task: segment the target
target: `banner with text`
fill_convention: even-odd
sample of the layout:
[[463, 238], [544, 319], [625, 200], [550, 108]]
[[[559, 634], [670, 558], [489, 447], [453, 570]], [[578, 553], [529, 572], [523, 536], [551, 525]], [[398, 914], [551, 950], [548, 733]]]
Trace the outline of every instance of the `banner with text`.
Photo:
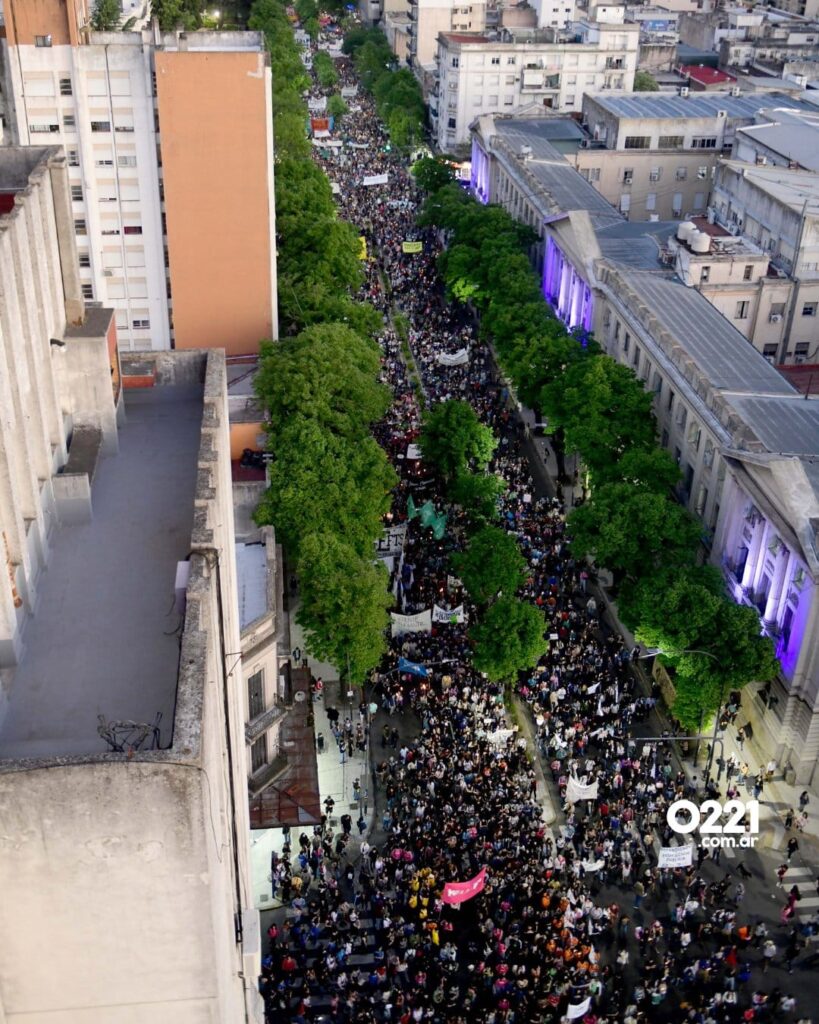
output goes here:
[[463, 604], [453, 609], [447, 609], [437, 605], [433, 605], [432, 621], [436, 623], [442, 623], [459, 624], [466, 621], [466, 615]]
[[693, 846], [689, 844], [673, 847], [661, 847], [659, 852], [658, 867], [663, 868], [687, 867], [692, 865], [693, 859]]
[[469, 359], [469, 353], [468, 349], [461, 349], [454, 353], [439, 353], [436, 358], [439, 364], [450, 367], [468, 363]]
[[443, 903], [453, 905], [467, 901], [482, 891], [485, 886], [486, 870], [484, 866], [478, 874], [468, 881], [459, 883], [446, 883], [441, 899]]
[[415, 254], [423, 251], [423, 243], [420, 241], [402, 241], [402, 251], [406, 254]]
[[566, 799], [567, 803], [574, 804], [581, 800], [592, 800], [597, 798], [598, 794], [598, 781], [596, 780], [590, 784], [583, 783], [574, 776], [570, 775], [567, 782]]
[[432, 624], [431, 621], [431, 609], [427, 610], [411, 615], [391, 613], [391, 617], [392, 625], [391, 629], [393, 637], [404, 633], [421, 632], [430, 632]]
[[375, 186], [388, 183], [389, 178], [387, 173], [365, 176], [362, 180], [362, 184], [365, 186]]

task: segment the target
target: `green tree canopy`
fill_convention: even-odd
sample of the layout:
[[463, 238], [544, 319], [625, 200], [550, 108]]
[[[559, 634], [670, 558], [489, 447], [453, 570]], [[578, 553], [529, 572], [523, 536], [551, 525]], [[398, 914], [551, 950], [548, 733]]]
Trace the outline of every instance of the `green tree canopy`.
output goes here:
[[546, 625], [544, 613], [531, 603], [511, 597], [503, 597], [490, 606], [468, 632], [473, 646], [473, 665], [478, 671], [483, 672], [494, 682], [514, 680], [518, 672], [534, 667], [539, 659], [548, 649], [548, 642], [544, 637]]
[[474, 525], [483, 525], [498, 518], [498, 500], [507, 488], [502, 476], [490, 473], [472, 473], [464, 472], [457, 476], [450, 490], [451, 499], [462, 508], [468, 519]]
[[377, 380], [381, 365], [377, 346], [342, 324], [326, 323], [308, 328], [296, 337], [262, 345], [260, 368], [254, 382], [256, 390], [269, 416], [269, 429], [274, 438], [290, 421], [292, 417], [307, 414], [324, 430], [352, 439], [368, 437], [370, 426], [385, 415], [390, 403], [389, 390]]
[[204, 0], [151, 0], [151, 15], [158, 20], [162, 31], [171, 32], [178, 28], [189, 30], [194, 30], [201, 27], [204, 4]]
[[327, 90], [334, 86], [338, 81], [338, 76], [333, 59], [327, 52], [322, 51], [318, 51], [313, 58], [313, 70], [320, 85], [323, 89]]
[[302, 540], [308, 534], [325, 532], [334, 523], [334, 531], [362, 556], [371, 554], [372, 545], [382, 528], [382, 517], [389, 510], [390, 492], [398, 480], [383, 451], [372, 438], [350, 440], [327, 431], [317, 421], [296, 415], [275, 434], [273, 447], [274, 459], [269, 468], [270, 485], [254, 514], [258, 524], [272, 523], [288, 551], [298, 557]]
[[340, 94], [336, 93], [329, 97], [327, 104], [327, 114], [339, 120], [349, 112], [349, 107]]
[[483, 469], [488, 465], [498, 441], [489, 427], [481, 424], [470, 403], [459, 400], [450, 400], [438, 404], [426, 415], [420, 438], [420, 444], [424, 460], [438, 471], [445, 480], [451, 481], [459, 474], [471, 469]]
[[465, 551], [452, 556], [451, 564], [470, 596], [476, 604], [482, 605], [494, 600], [498, 595], [513, 596], [525, 580], [526, 562], [513, 536], [502, 529], [494, 526], [485, 526], [472, 536]]
[[599, 356], [570, 363], [562, 375], [545, 386], [541, 394], [541, 405], [552, 429], [563, 428], [566, 450], [579, 452], [592, 474], [604, 470], [626, 452], [636, 447], [648, 449], [656, 444], [652, 407], [652, 396], [646, 392], [631, 370], [608, 357]]
[[597, 487], [588, 501], [570, 513], [568, 523], [572, 549], [578, 556], [593, 555], [598, 565], [604, 566], [620, 576], [639, 576], [654, 571], [658, 565], [682, 565], [691, 561], [698, 544], [701, 529], [686, 510], [665, 495], [626, 483], [612, 483]]
[[594, 483], [620, 482], [666, 494], [670, 493], [681, 477], [679, 467], [668, 451], [658, 447], [638, 447], [626, 451], [620, 459], [606, 467], [598, 468], [594, 476]]
[[454, 171], [448, 162], [439, 158], [425, 157], [414, 163], [411, 171], [419, 187], [426, 193], [434, 193], [448, 184], [454, 181]]
[[639, 70], [635, 73], [633, 91], [658, 91], [659, 87], [658, 83], [650, 73], [646, 71]]
[[107, 32], [116, 30], [119, 26], [122, 15], [122, 8], [119, 0], [95, 0], [91, 17], [91, 26], [94, 31]]
[[299, 566], [301, 603], [296, 619], [304, 630], [307, 650], [316, 657], [329, 662], [338, 668], [343, 677], [354, 683], [362, 683], [368, 672], [378, 664], [386, 649], [386, 630], [389, 619], [387, 610], [392, 600], [387, 588], [388, 578], [383, 566], [359, 555], [354, 549], [333, 533], [310, 534], [304, 538]]

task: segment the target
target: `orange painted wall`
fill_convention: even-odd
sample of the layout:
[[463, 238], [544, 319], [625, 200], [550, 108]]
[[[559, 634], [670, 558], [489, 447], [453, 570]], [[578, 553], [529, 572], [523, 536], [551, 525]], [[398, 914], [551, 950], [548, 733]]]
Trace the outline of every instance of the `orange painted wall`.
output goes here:
[[258, 449], [257, 438], [264, 433], [263, 424], [261, 421], [253, 423], [230, 423], [230, 437], [231, 459], [240, 459], [245, 448]]
[[4, 0], [4, 13], [6, 24], [6, 35], [9, 45], [34, 45], [36, 36], [52, 35], [52, 46], [73, 44], [77, 45], [79, 38], [78, 28], [86, 23], [88, 16], [86, 0]]
[[260, 339], [272, 337], [275, 296], [272, 271], [271, 221], [272, 189], [268, 154], [270, 123], [267, 91], [269, 87], [262, 54], [249, 52], [156, 52], [157, 86], [175, 339], [176, 348], [225, 348], [228, 354], [258, 352]]

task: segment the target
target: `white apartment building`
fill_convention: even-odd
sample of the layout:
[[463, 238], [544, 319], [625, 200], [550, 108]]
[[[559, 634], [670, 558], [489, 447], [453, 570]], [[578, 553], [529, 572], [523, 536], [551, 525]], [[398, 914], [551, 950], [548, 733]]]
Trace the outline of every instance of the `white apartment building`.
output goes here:
[[639, 29], [637, 25], [577, 22], [568, 31], [548, 30], [532, 32], [504, 30], [497, 34], [473, 37], [451, 33], [441, 34], [438, 44], [438, 82], [429, 102], [433, 134], [439, 148], [445, 151], [469, 143], [469, 126], [478, 117], [490, 113], [511, 114], [525, 109], [529, 112], [548, 110], [567, 112], [580, 111], [584, 93], [601, 91], [629, 93], [632, 89], [637, 60]]
[[[262, 36], [257, 33], [194, 33], [162, 36], [148, 28], [131, 32], [93, 33], [88, 24], [90, 4], [76, 0], [60, 5], [30, 5], [21, 0], [5, 0], [0, 55], [7, 141], [21, 145], [62, 144], [67, 152], [83, 297], [113, 306], [121, 350], [158, 350], [223, 345], [229, 352], [257, 351], [259, 339], [276, 335], [274, 217], [269, 73]], [[160, 122], [182, 108], [177, 94], [173, 108], [158, 89], [158, 80], [178, 94], [186, 90], [200, 106], [198, 117], [208, 121], [208, 133], [162, 138]], [[259, 140], [259, 153], [246, 153], [241, 190], [231, 175], [210, 175], [207, 155], [230, 160], [231, 136], [252, 124]], [[261, 252], [252, 252], [252, 260], [267, 270], [253, 285], [250, 256], [227, 261], [210, 239], [243, 230], [258, 230]], [[205, 230], [205, 216], [193, 223], [174, 194], [170, 233], [164, 205], [170, 178], [186, 180], [175, 192], [208, 202], [208, 216], [225, 217], [225, 224]], [[240, 311], [261, 292], [261, 310], [232, 322], [220, 304], [225, 293]], [[239, 97], [227, 89], [232, 75]], [[165, 64], [157, 76], [158, 53]], [[199, 296], [190, 294], [197, 277]], [[188, 264], [194, 259], [200, 264], [195, 272]]]
[[407, 62], [418, 73], [423, 70], [433, 71], [437, 48], [437, 40], [440, 33], [458, 32], [463, 33], [482, 33], [486, 28], [487, 3], [483, 0], [471, 0], [467, 3], [462, 0], [408, 0], [409, 36]]

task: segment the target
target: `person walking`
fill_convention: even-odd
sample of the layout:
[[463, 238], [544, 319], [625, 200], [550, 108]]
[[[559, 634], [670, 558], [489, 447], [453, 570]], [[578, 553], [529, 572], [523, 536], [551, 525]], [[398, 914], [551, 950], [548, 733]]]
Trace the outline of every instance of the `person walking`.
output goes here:
[[741, 751], [743, 749], [746, 736], [744, 727], [740, 727], [737, 731], [736, 737], [736, 741]]
[[763, 974], [766, 973], [769, 967], [772, 963], [777, 953], [777, 948], [772, 939], [768, 938], [763, 942], [762, 955], [762, 970]]
[[778, 867], [776, 871], [777, 879], [776, 887], [783, 887], [783, 883], [784, 877], [788, 870], [788, 863], [783, 863]]
[[793, 855], [798, 851], [799, 847], [799, 843], [795, 837], [791, 837], [788, 842], [787, 847], [787, 862], [789, 863]]
[[807, 791], [802, 791], [799, 797], [799, 802], [800, 810], [804, 811], [808, 804], [810, 799], [809, 795]]
[[645, 887], [641, 881], [637, 880], [634, 885], [634, 898], [633, 909], [639, 909], [641, 903], [645, 895]]

